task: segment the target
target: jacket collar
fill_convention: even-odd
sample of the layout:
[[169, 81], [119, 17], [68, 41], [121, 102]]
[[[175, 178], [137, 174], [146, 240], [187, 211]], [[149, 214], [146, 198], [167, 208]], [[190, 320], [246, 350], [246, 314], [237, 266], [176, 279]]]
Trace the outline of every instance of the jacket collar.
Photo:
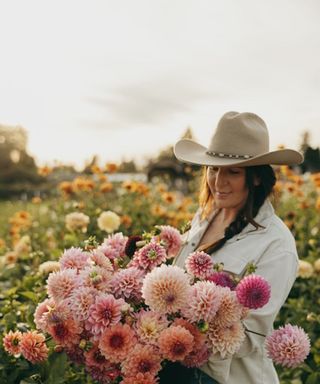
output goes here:
[[[252, 232], [256, 232], [262, 233], [266, 231], [269, 225], [270, 219], [274, 214], [274, 209], [269, 199], [266, 199], [262, 206], [260, 208], [257, 214], [254, 218], [256, 222], [265, 228], [258, 227], [260, 228], [256, 229], [255, 226], [250, 223], [238, 234], [231, 239], [227, 240], [230, 242], [240, 239]], [[206, 219], [200, 220], [199, 225], [201, 232], [204, 233], [211, 221], [218, 212], [215, 208]]]
[[235, 237], [237, 240], [242, 238], [249, 234], [254, 232], [258, 233], [262, 233], [266, 231], [267, 231], [268, 228], [270, 223], [270, 219], [274, 214], [274, 209], [269, 199], [266, 199], [262, 206], [260, 208], [257, 214], [254, 218], [254, 221], [259, 224], [263, 226], [263, 228], [259, 227], [256, 230], [255, 226], [250, 223], [237, 235]]

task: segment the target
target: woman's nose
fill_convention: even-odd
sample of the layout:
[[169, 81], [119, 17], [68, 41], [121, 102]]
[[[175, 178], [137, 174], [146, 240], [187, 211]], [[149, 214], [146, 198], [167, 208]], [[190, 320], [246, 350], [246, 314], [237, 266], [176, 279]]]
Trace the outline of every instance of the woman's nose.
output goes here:
[[215, 183], [216, 189], [220, 189], [218, 188], [226, 185], [227, 181], [227, 178], [224, 172], [221, 172], [221, 170], [219, 170], [216, 175], [215, 179]]

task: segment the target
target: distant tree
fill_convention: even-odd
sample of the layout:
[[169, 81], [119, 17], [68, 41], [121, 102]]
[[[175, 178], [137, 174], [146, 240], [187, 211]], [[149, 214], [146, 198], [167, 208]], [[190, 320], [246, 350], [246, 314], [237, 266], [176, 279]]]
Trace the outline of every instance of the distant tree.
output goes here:
[[137, 172], [137, 168], [136, 164], [134, 160], [129, 160], [131, 161], [122, 161], [119, 166], [118, 168], [118, 172], [123, 173], [135, 173]]
[[87, 161], [85, 165], [83, 171], [82, 169], [82, 173], [87, 174], [89, 174], [88, 175], [93, 173], [92, 171], [92, 167], [98, 165], [99, 158], [98, 155], [93, 155], [91, 160]]
[[[169, 146], [159, 152], [158, 156], [152, 159], [150, 159], [146, 166], [145, 171], [147, 174], [149, 182], [150, 181], [156, 178], [163, 179], [167, 181], [170, 187], [179, 188], [184, 191], [187, 192], [189, 188], [189, 181], [193, 179], [194, 173], [198, 171], [200, 167], [195, 165], [190, 165], [183, 163], [176, 159], [175, 154], [174, 156], [173, 146]], [[194, 136], [191, 128], [189, 126], [184, 133], [181, 138], [194, 139]]]
[[26, 150], [28, 138], [26, 130], [21, 127], [13, 127], [2, 125], [0, 125], [0, 182], [7, 184], [26, 182], [36, 183], [41, 181], [42, 178], [38, 175], [36, 165], [33, 157], [28, 154]]
[[300, 147], [300, 149], [304, 156], [304, 160], [302, 164], [299, 166], [301, 170], [302, 173], [309, 172], [313, 173], [315, 172], [319, 172], [320, 170], [320, 151], [319, 147], [317, 148], [312, 148], [309, 143], [310, 139], [310, 133], [307, 131], [303, 133], [302, 139], [302, 143]]

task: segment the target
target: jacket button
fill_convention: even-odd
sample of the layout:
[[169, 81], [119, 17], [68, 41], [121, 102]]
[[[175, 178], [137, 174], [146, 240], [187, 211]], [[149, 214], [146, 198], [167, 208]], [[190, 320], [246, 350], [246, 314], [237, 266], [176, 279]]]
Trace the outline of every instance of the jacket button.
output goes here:
[[192, 247], [193, 246], [197, 245], [195, 243], [191, 243]]

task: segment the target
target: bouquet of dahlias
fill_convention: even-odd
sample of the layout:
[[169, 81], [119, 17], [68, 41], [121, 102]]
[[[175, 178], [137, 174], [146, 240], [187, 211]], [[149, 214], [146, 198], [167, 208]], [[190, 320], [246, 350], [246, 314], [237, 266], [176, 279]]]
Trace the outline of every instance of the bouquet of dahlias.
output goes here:
[[[212, 353], [220, 353], [222, 358], [234, 354], [240, 347], [245, 337], [245, 330], [242, 321], [250, 311], [264, 306], [270, 298], [270, 285], [261, 276], [250, 273], [240, 280], [223, 271], [221, 265], [215, 265], [209, 255], [203, 252], [194, 252], [187, 258], [185, 270], [173, 265], [172, 261], [181, 248], [181, 237], [178, 230], [169, 226], [158, 226], [153, 232], [128, 238], [121, 233], [109, 235], [100, 246], [91, 239], [84, 248], [72, 248], [65, 251], [60, 258], [60, 270], [51, 273], [47, 280], [48, 298], [37, 306], [34, 316], [36, 329], [27, 332], [11, 331], [6, 334], [3, 341], [6, 351], [13, 355], [21, 355], [32, 363], [38, 363], [47, 359], [49, 350], [46, 344], [46, 337], [51, 337], [55, 343], [55, 352], [65, 352], [72, 361], [85, 366], [86, 371], [99, 383], [150, 384], [158, 383], [158, 373], [168, 361], [180, 363], [188, 367], [199, 367], [204, 364]], [[276, 362], [290, 367], [302, 362], [310, 350], [310, 340], [301, 328], [288, 325], [268, 336], [266, 344], [269, 356]]]

